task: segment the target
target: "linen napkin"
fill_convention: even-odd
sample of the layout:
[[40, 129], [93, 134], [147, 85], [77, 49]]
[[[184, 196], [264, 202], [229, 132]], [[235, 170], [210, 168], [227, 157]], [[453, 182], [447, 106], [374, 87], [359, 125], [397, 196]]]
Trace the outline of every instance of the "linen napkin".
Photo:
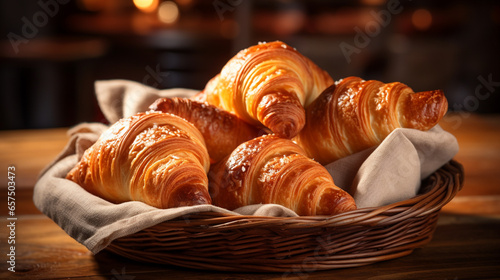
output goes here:
[[[65, 179], [66, 174], [74, 167], [87, 148], [91, 146], [109, 126], [99, 123], [82, 123], [68, 130], [70, 138], [65, 148], [42, 172], [34, 190], [34, 202], [37, 208], [53, 220], [72, 237], [94, 253], [101, 251], [115, 239], [129, 235], [162, 222], [192, 213], [205, 212], [218, 212], [233, 215], [250, 215], [283, 217], [298, 216], [295, 212], [283, 206], [272, 204], [249, 205], [232, 211], [211, 205], [203, 205], [165, 209], [159, 209], [136, 201], [114, 204], [93, 195], [89, 193], [72, 181]], [[326, 165], [336, 184], [350, 192], [356, 200], [358, 208], [381, 206], [414, 197], [418, 192], [421, 180], [429, 175], [453, 158], [458, 151], [458, 144], [454, 136], [437, 126], [426, 132], [409, 129], [397, 129], [392, 133], [377, 147], [371, 148]], [[159, 97], [191, 97], [199, 91], [177, 88], [162, 90], [155, 89], [136, 82], [124, 80], [96, 81], [95, 88], [100, 108], [110, 123], [148, 109], [149, 105]]]

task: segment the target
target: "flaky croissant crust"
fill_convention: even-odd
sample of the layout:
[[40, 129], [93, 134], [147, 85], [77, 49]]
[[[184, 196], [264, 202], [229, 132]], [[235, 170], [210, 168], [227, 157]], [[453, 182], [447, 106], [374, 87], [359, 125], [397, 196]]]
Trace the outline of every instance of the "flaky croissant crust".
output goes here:
[[209, 172], [210, 182], [210, 190], [214, 204], [231, 210], [247, 205], [263, 203], [273, 203], [282, 205], [291, 209], [300, 215], [331, 215], [351, 210], [356, 208], [353, 198], [347, 193], [336, 186], [327, 170], [318, 163], [305, 156], [303, 150], [290, 140], [281, 138], [275, 135], [265, 135], [246, 142], [240, 145], [229, 157], [213, 166]]
[[218, 162], [233, 151], [239, 144], [264, 134], [262, 130], [245, 122], [234, 114], [209, 104], [188, 99], [175, 97], [173, 98], [162, 98], [158, 99], [149, 107], [151, 110], [174, 114], [185, 119], [194, 125], [201, 133], [204, 139], [210, 156], [213, 162]]
[[302, 131], [294, 139], [307, 153], [311, 157], [323, 164], [327, 164], [338, 159], [370, 147], [378, 145], [396, 128], [412, 128], [422, 130], [427, 130], [435, 126], [442, 118], [446, 112], [448, 105], [444, 93], [440, 90], [419, 92], [415, 93], [411, 88], [400, 82], [388, 83], [373, 80], [365, 81], [358, 77], [348, 77], [337, 82], [325, 90], [306, 110], [307, 121]]
[[155, 112], [137, 114], [131, 117], [122, 119], [105, 131], [94, 145], [87, 149], [78, 164], [68, 173], [67, 178], [74, 181], [91, 193], [105, 199], [116, 203], [134, 200], [141, 201], [159, 208], [166, 208], [211, 203], [208, 191], [208, 178], [206, 174], [209, 168], [209, 157], [201, 134], [195, 127], [183, 119], [173, 115]]
[[253, 124], [262, 124], [281, 137], [290, 138], [297, 134], [302, 128], [305, 122], [305, 118], [303, 106], [307, 106], [327, 87], [333, 83], [332, 78], [311, 61], [293, 48], [282, 42], [275, 42], [258, 44], [241, 51], [226, 64], [218, 75], [208, 82], [200, 99], [234, 113], [246, 121]]

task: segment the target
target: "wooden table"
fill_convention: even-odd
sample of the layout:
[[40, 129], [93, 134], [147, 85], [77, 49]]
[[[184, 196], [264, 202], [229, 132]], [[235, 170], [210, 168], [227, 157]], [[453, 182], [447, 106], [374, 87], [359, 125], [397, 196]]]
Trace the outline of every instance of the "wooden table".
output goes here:
[[[500, 279], [500, 116], [482, 116], [466, 114], [456, 114], [445, 117], [441, 124], [444, 128], [455, 135], [461, 148], [455, 159], [465, 166], [465, 186], [455, 199], [443, 208], [433, 240], [425, 247], [417, 249], [409, 256], [362, 267], [318, 272], [288, 276], [278, 273], [228, 273], [192, 270], [170, 266], [163, 266], [134, 262], [106, 252], [93, 255], [83, 246], [70, 237], [52, 221], [38, 211], [32, 203], [33, 187], [40, 171], [62, 150], [67, 140], [66, 129], [58, 129], [0, 132], [0, 193], [2, 204], [0, 233], [0, 279], [9, 279], [123, 279], [278, 279], [283, 278], [308, 279], [416, 279]], [[16, 166], [16, 227], [15, 231], [16, 259], [15, 272], [8, 271], [9, 237], [7, 200], [8, 166]]]

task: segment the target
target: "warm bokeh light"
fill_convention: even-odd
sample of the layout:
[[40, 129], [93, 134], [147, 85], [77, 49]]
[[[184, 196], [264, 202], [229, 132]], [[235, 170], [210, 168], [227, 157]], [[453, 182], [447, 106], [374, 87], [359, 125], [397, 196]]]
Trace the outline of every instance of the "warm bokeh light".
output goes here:
[[386, 3], [386, 0], [361, 0], [361, 3], [365, 5], [372, 6], [378, 6], [382, 5]]
[[306, 21], [306, 17], [303, 11], [299, 9], [292, 9], [279, 12], [274, 16], [274, 30], [277, 34], [285, 36], [293, 34], [297, 32], [302, 29]]
[[144, 12], [151, 12], [155, 11], [158, 6], [159, 0], [133, 0], [135, 6], [140, 10]]
[[179, 15], [179, 10], [177, 5], [172, 1], [168, 1], [161, 3], [158, 12], [158, 19], [164, 23], [169, 24], [173, 23], [178, 19]]
[[416, 29], [421, 30], [426, 30], [431, 26], [432, 22], [432, 16], [430, 12], [426, 9], [419, 9], [414, 11], [411, 18], [412, 22]]

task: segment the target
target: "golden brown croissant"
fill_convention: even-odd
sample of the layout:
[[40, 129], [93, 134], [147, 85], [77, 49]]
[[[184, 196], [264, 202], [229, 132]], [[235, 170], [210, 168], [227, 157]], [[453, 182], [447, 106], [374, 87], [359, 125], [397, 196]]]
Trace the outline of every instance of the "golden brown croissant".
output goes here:
[[273, 134], [255, 138], [242, 144], [229, 156], [224, 160], [212, 166], [209, 172], [210, 184], [210, 191], [214, 205], [232, 210], [242, 206], [263, 203], [280, 204], [293, 210], [299, 215], [331, 215], [348, 211], [356, 208], [353, 198], [346, 192], [336, 186], [327, 170], [320, 164], [305, 156], [303, 150], [291, 140], [278, 137]]
[[218, 108], [212, 105], [184, 98], [161, 98], [155, 101], [149, 108], [153, 110], [176, 115], [185, 119], [193, 124], [202, 134], [208, 151], [213, 163], [219, 161], [229, 154], [240, 144], [256, 137], [263, 133], [263, 131], [245, 122], [232, 113]]
[[375, 80], [365, 81], [357, 77], [348, 77], [327, 88], [311, 105], [306, 108], [306, 124], [301, 132], [294, 139], [310, 156], [322, 164], [327, 164], [348, 155], [379, 144], [396, 128], [412, 128], [422, 130], [428, 130], [437, 124], [447, 111], [448, 104], [444, 94], [441, 90], [427, 91], [416, 93], [406, 85], [398, 82], [386, 84]]
[[122, 119], [110, 127], [93, 146], [86, 150], [80, 162], [68, 173], [67, 178], [77, 183], [91, 193], [112, 202], [118, 203], [126, 201], [135, 200], [160, 208], [167, 208], [212, 203], [208, 190], [208, 181], [209, 157], [201, 134], [194, 126], [178, 116], [156, 112], [148, 112], [135, 115], [131, 117]]
[[204, 101], [234, 113], [247, 122], [255, 125], [260, 124], [268, 128], [274, 133], [282, 137], [290, 138], [296, 135], [302, 128], [305, 123], [305, 116], [304, 107], [310, 103], [326, 88], [333, 83], [333, 79], [310, 60], [291, 47], [282, 42], [277, 41], [270, 43], [262, 43], [243, 50], [227, 62], [218, 75], [208, 82], [202, 93], [194, 98], [198, 100]]

